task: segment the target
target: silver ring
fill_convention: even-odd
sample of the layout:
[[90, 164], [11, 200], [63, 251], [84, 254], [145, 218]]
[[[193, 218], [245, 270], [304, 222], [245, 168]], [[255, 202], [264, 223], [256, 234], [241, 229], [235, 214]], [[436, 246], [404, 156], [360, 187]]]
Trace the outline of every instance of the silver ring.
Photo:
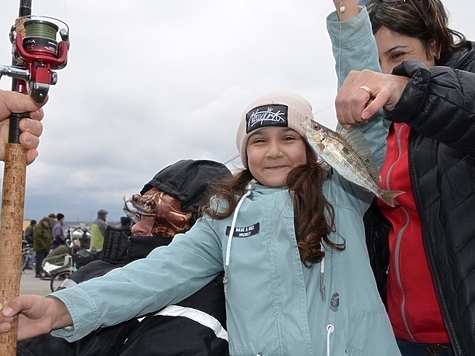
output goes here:
[[363, 85], [364, 86], [360, 86], [359, 89], [361, 89], [367, 92], [370, 96], [370, 98], [374, 98], [374, 96], [371, 90], [371, 88], [370, 90], [367, 86]]

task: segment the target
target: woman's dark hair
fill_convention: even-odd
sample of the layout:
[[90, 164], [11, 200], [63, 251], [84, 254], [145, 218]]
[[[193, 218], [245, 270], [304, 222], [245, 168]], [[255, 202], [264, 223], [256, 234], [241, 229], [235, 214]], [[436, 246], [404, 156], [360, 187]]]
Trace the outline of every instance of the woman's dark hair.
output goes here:
[[385, 27], [391, 31], [406, 36], [419, 39], [423, 44], [428, 55], [431, 53], [431, 48], [434, 48], [440, 54], [436, 61], [449, 55], [455, 50], [466, 45], [467, 39], [463, 34], [448, 27], [448, 16], [443, 4], [440, 0], [410, 0], [389, 2], [382, 0], [372, 0], [367, 7], [374, 34], [382, 27]]
[[[328, 237], [334, 226], [334, 209], [324, 196], [322, 188], [323, 182], [329, 178], [329, 171], [322, 167], [311, 148], [306, 144], [307, 158], [307, 164], [295, 167], [289, 174], [287, 178], [287, 185], [293, 197], [294, 211], [294, 223], [301, 260], [307, 266], [313, 263], [320, 263], [325, 254], [322, 243], [322, 239], [326, 246], [342, 251], [345, 247], [345, 243], [339, 244], [333, 243]], [[228, 205], [224, 211], [218, 211], [207, 204], [200, 213], [205, 213], [216, 219], [221, 220], [231, 215], [236, 208], [240, 197], [245, 193], [246, 186], [253, 178], [248, 168], [231, 177], [225, 177], [211, 184], [210, 189], [212, 195], [216, 195], [226, 200]]]

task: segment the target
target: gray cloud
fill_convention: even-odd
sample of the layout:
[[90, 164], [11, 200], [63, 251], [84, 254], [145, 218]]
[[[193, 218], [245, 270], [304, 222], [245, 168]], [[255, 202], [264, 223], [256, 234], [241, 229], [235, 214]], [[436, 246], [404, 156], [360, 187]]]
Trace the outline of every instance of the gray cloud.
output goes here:
[[[92, 220], [100, 208], [109, 210], [109, 220], [118, 220], [122, 213], [122, 195], [136, 193], [155, 173], [166, 165], [183, 158], [204, 158], [227, 162], [231, 168], [239, 165], [239, 160], [231, 160], [236, 156], [235, 133], [242, 110], [255, 97], [271, 90], [293, 91], [305, 96], [313, 105], [317, 120], [331, 127], [335, 125], [333, 102], [336, 91], [334, 65], [324, 19], [334, 6], [330, 0], [301, 0], [276, 2], [271, 0], [209, 1], [178, 0], [174, 1], [90, 1], [33, 0], [33, 13], [62, 19], [70, 26], [71, 42], [68, 66], [59, 72], [59, 82], [50, 89], [50, 99], [45, 109], [44, 129], [36, 162], [28, 167], [25, 212], [25, 219], [38, 219], [51, 212], [64, 212], [68, 221]], [[18, 12], [18, 4], [10, 0], [2, 4], [0, 15], [0, 64], [10, 64], [8, 32]], [[454, 27], [473, 34], [473, 26], [466, 14], [459, 10], [453, 17], [461, 21]], [[9, 78], [2, 78], [0, 88], [10, 89]], [[455, 0], [446, 0], [447, 6], [455, 13]]]

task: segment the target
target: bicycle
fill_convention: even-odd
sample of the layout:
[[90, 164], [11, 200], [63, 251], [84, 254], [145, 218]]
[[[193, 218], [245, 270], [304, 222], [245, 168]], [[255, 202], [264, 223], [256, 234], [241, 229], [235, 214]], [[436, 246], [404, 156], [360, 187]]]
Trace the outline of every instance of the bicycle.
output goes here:
[[88, 231], [80, 227], [76, 228], [68, 228], [65, 240], [65, 245], [67, 248], [68, 253], [65, 253], [49, 257], [46, 257], [43, 263], [43, 268], [49, 275], [51, 279], [50, 282], [50, 288], [52, 292], [56, 291], [58, 287], [62, 286], [63, 282], [68, 279], [70, 275], [78, 269], [77, 264], [77, 257], [74, 251], [74, 240], [81, 240], [81, 246], [87, 237]]
[[22, 240], [22, 244], [21, 261], [21, 272], [23, 272], [27, 269], [31, 269], [33, 270], [35, 269], [36, 261], [36, 253], [33, 249], [32, 245], [26, 242], [26, 240]]
[[[60, 287], [65, 287], [64, 282], [68, 280], [69, 276], [84, 264], [84, 256], [79, 256], [79, 252], [87, 250], [89, 246], [90, 238], [90, 233], [85, 227], [76, 227], [74, 228], [70, 227], [67, 231], [67, 235], [65, 239], [65, 244], [67, 253], [46, 257], [42, 264], [43, 269], [49, 276], [51, 278], [50, 283], [50, 288], [52, 292], [56, 291]], [[80, 251], [75, 251], [75, 241], [80, 241]], [[93, 259], [92, 256], [86, 263]]]
[[[76, 270], [72, 265], [71, 267], [67, 269], [57, 273], [51, 276], [50, 287], [51, 291], [53, 292], [57, 290], [60, 286], [65, 287], [63, 285], [64, 281], [68, 279], [72, 273]], [[71, 258], [72, 260], [72, 256], [68, 256]]]
[[50, 288], [53, 293], [76, 269], [73, 260], [73, 256], [69, 254], [62, 254], [57, 256], [47, 257], [43, 262], [43, 270], [49, 274], [51, 278], [50, 283]]

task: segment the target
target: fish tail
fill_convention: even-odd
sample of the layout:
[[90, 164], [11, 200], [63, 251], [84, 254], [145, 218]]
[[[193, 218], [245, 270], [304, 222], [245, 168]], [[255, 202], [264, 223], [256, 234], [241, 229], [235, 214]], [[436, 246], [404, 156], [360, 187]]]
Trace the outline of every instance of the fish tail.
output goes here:
[[382, 190], [378, 197], [382, 200], [387, 204], [393, 207], [395, 206], [395, 202], [394, 199], [398, 196], [406, 192], [402, 191], [394, 190]]

